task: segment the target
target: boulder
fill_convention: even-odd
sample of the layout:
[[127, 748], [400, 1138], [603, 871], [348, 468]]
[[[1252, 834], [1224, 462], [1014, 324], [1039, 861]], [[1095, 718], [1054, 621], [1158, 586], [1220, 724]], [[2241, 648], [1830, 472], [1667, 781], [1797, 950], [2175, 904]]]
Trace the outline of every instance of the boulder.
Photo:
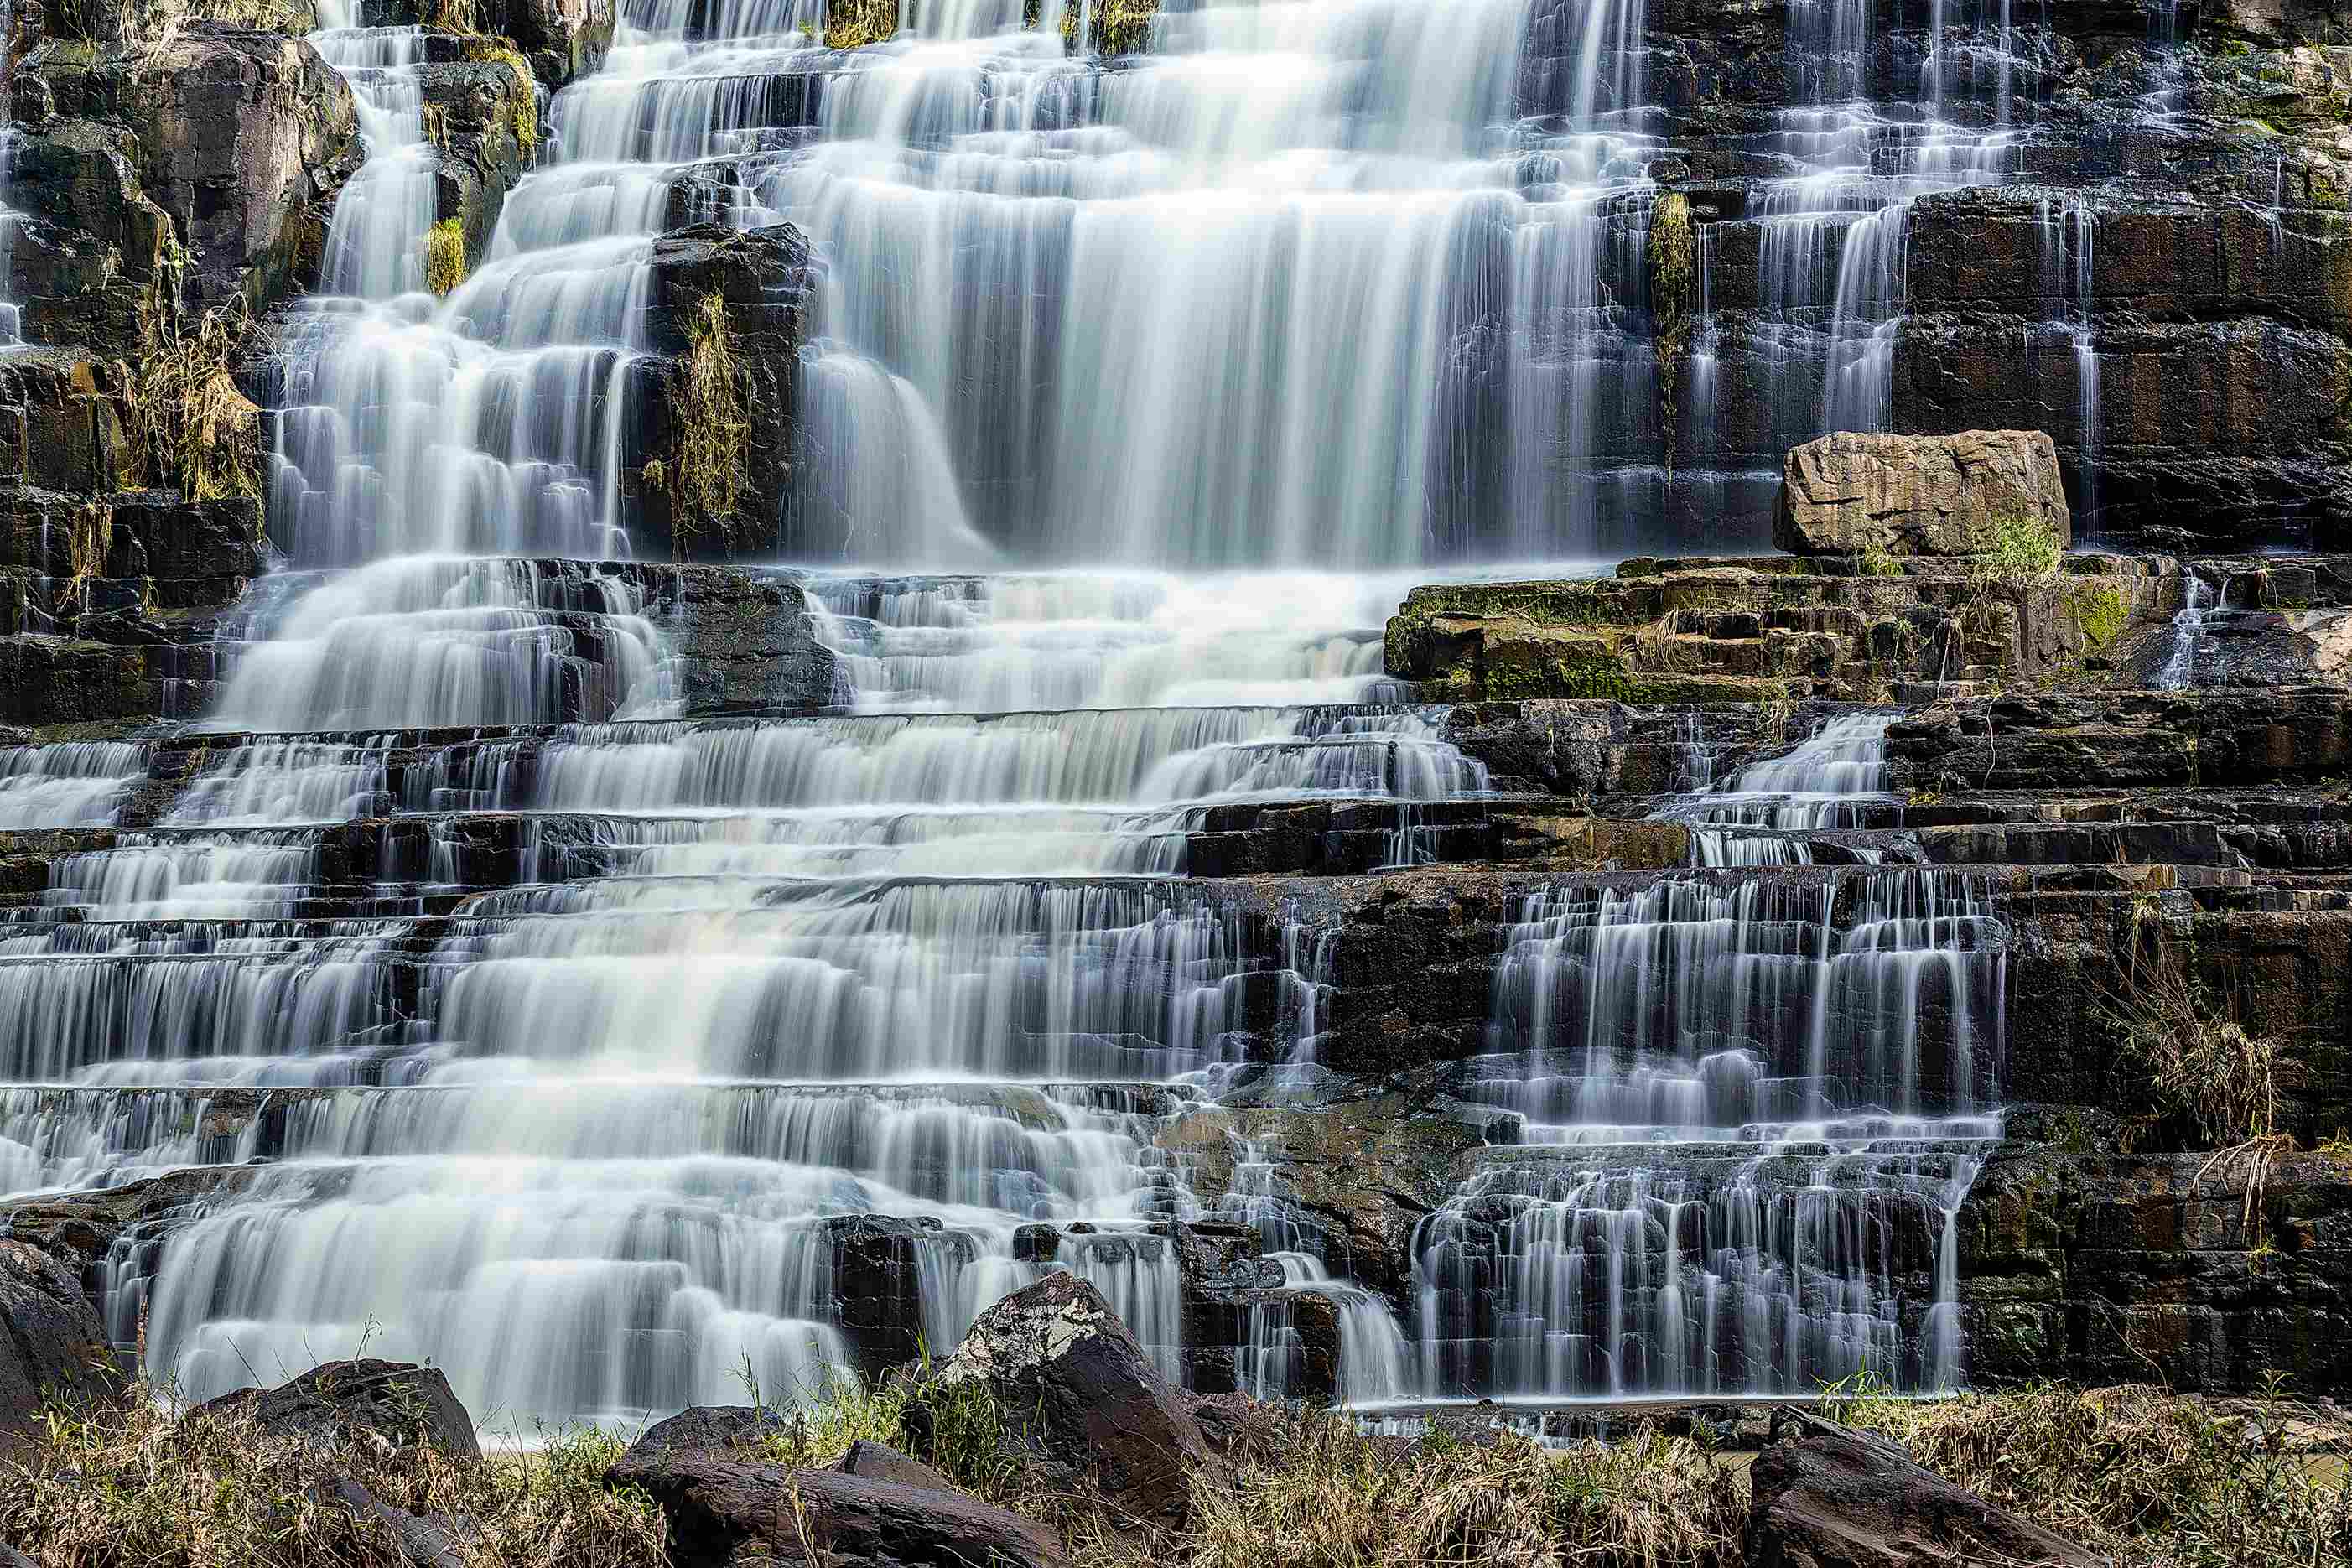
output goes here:
[[105, 1397], [117, 1387], [106, 1333], [74, 1273], [45, 1249], [15, 1237], [0, 1237], [0, 1447], [38, 1431], [42, 1408], [52, 1400], [88, 1401]]
[[427, 1445], [456, 1458], [478, 1458], [481, 1453], [471, 1418], [440, 1371], [433, 1368], [370, 1359], [323, 1363], [287, 1384], [268, 1392], [247, 1388], [197, 1405], [192, 1414], [249, 1415], [269, 1433], [329, 1443], [367, 1439], [395, 1448]]
[[1994, 549], [2002, 531], [2024, 525], [2048, 531], [2063, 548], [2071, 542], [2071, 523], [2054, 444], [2046, 432], [1973, 431], [1941, 437], [1837, 433], [1795, 447], [1787, 455], [1775, 521], [1774, 544], [1797, 555], [1856, 554], [1875, 550], [1894, 557], [1972, 555]]
[[1916, 1466], [1899, 1445], [1794, 1410], [1777, 1414], [1770, 1441], [1751, 1468], [1752, 1503], [1745, 1541], [1748, 1568], [1948, 1568], [1954, 1564], [2034, 1564], [2038, 1568], [2096, 1568], [2105, 1560]]
[[[686, 565], [656, 584], [653, 595], [676, 662], [680, 711], [692, 716], [735, 713], [808, 713], [834, 702], [837, 666], [832, 653], [817, 642], [810, 598], [788, 573]], [[878, 1318], [871, 1326], [909, 1334], [919, 1315], [910, 1310]], [[908, 1229], [902, 1222], [861, 1221], [861, 1230]], [[912, 1290], [912, 1262], [908, 1263], [903, 1289]], [[911, 1349], [889, 1361], [908, 1359]]]
[[638, 1488], [662, 1509], [669, 1523], [671, 1558], [677, 1568], [746, 1568], [754, 1563], [804, 1563], [830, 1568], [960, 1568], [981, 1563], [1003, 1568], [1055, 1568], [1066, 1560], [1057, 1538], [1043, 1526], [948, 1488], [935, 1471], [878, 1445], [858, 1444], [835, 1472], [798, 1469], [761, 1457], [754, 1445], [761, 1436], [783, 1429], [782, 1419], [763, 1409], [691, 1409], [648, 1430], [607, 1472], [607, 1484]]
[[978, 1382], [992, 1393], [1008, 1425], [1043, 1450], [1047, 1458], [1079, 1473], [1110, 1506], [1143, 1523], [1181, 1526], [1188, 1510], [1192, 1471], [1216, 1463], [1198, 1423], [1097, 1289], [1073, 1274], [1057, 1271], [1007, 1297], [985, 1311], [937, 1375], [943, 1384]]
[[908, 1487], [947, 1491], [959, 1490], [952, 1479], [941, 1471], [887, 1445], [861, 1439], [853, 1443], [835, 1468], [836, 1473]]

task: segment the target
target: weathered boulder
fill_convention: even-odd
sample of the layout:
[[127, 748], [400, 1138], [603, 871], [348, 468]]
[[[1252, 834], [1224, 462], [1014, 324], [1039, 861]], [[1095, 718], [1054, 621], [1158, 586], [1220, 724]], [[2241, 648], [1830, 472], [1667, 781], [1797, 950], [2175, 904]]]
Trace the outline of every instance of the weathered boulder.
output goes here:
[[1145, 1523], [1177, 1526], [1187, 1515], [1192, 1470], [1215, 1462], [1198, 1423], [1097, 1289], [1073, 1274], [1057, 1271], [1004, 1299], [983, 1312], [938, 1377], [948, 1385], [974, 1381], [988, 1388], [1009, 1423], [1049, 1458], [1079, 1473], [1111, 1507]]
[[103, 1325], [87, 1300], [74, 1273], [49, 1252], [24, 1239], [0, 1235], [0, 1447], [36, 1431], [43, 1406], [53, 1399], [85, 1401], [104, 1398], [118, 1386]]
[[521, 49], [538, 79], [552, 91], [593, 73], [601, 66], [612, 42], [615, 21], [614, 0], [506, 0], [503, 32]]
[[[979, 1562], [1011, 1568], [1051, 1568], [1066, 1561], [1059, 1542], [1045, 1527], [931, 1482], [925, 1468], [901, 1455], [893, 1468], [869, 1453], [856, 1471], [856, 1450], [834, 1472], [797, 1469], [761, 1456], [760, 1438], [786, 1429], [772, 1412], [741, 1409], [691, 1409], [648, 1430], [607, 1472], [608, 1484], [640, 1489], [662, 1509], [669, 1523], [671, 1559], [681, 1568], [745, 1568], [765, 1563], [823, 1564], [829, 1568], [961, 1568]], [[896, 1479], [866, 1473], [895, 1468]]]
[[1772, 1442], [1759, 1454], [1751, 1470], [1752, 1505], [1745, 1542], [1748, 1568], [1949, 1568], [1953, 1564], [2032, 1563], [2038, 1568], [2096, 1568], [2105, 1560], [1920, 1468], [1897, 1444], [1796, 1411], [1781, 1411], [1775, 1419]]
[[193, 1414], [247, 1415], [270, 1434], [330, 1443], [373, 1439], [394, 1449], [428, 1446], [457, 1458], [478, 1458], [481, 1452], [470, 1417], [438, 1369], [371, 1359], [325, 1363], [268, 1392], [247, 1388], [196, 1405]]
[[2002, 530], [2023, 526], [2048, 532], [2063, 547], [2071, 542], [2071, 523], [2054, 444], [2045, 432], [1979, 430], [1942, 437], [1837, 432], [1790, 450], [1775, 519], [1774, 542], [1779, 548], [1799, 554], [1859, 554], [1874, 549], [1893, 557], [1978, 554], [1994, 550]]
[[884, 1444], [861, 1439], [853, 1443], [835, 1468], [836, 1473], [916, 1488], [951, 1491], [957, 1489], [953, 1480], [937, 1468]]

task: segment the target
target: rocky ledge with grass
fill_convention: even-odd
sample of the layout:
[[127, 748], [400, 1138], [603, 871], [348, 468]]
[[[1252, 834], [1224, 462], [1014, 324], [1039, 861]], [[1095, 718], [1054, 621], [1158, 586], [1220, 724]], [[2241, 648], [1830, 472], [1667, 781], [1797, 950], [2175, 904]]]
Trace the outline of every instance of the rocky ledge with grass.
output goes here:
[[[0, 1490], [0, 1535], [45, 1568], [447, 1568], [562, 1563], [584, 1568], [748, 1568], [758, 1563], [848, 1568], [1253, 1568], [1258, 1564], [1505, 1563], [1658, 1568], [1948, 1568], [1952, 1563], [2194, 1568], [2341, 1561], [2352, 1548], [2352, 1500], [2334, 1476], [2352, 1447], [2352, 1422], [2260, 1399], [2217, 1405], [2147, 1389], [2037, 1389], [1927, 1403], [1833, 1390], [1816, 1414], [1784, 1412], [1746, 1443], [1691, 1436], [1689, 1423], [1630, 1411], [1605, 1441], [1576, 1436], [1541, 1448], [1489, 1406], [1431, 1419], [1412, 1436], [1366, 1436], [1347, 1417], [1244, 1399], [1169, 1396], [1093, 1287], [1059, 1274], [1015, 1294], [944, 1363], [914, 1363], [870, 1384], [849, 1380], [775, 1404], [694, 1409], [655, 1424], [628, 1443], [589, 1429], [555, 1433], [529, 1453], [483, 1452], [437, 1372], [383, 1362], [328, 1363], [271, 1391], [247, 1390], [181, 1413], [145, 1399], [93, 1405], [62, 1389]], [[1170, 1399], [1154, 1449], [1172, 1508], [1140, 1519], [1134, 1496], [1096, 1483], [1134, 1475], [1141, 1432], [1053, 1415], [1108, 1387]]]

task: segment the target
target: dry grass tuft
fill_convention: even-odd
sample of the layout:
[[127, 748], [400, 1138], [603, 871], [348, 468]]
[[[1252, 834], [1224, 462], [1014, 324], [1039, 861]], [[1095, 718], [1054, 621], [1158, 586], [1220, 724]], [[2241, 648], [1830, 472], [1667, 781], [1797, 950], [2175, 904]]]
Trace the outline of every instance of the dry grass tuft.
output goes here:
[[827, 48], [838, 50], [853, 49], [888, 40], [898, 33], [899, 23], [898, 0], [829, 0], [824, 12], [824, 42]]
[[2306, 1457], [2289, 1452], [2264, 1422], [2144, 1385], [2089, 1390], [2048, 1384], [2007, 1393], [1926, 1402], [1864, 1396], [1841, 1402], [1824, 1414], [1901, 1441], [1919, 1464], [1998, 1504], [2133, 1568], [2278, 1568], [2352, 1561], [2352, 1479], [2321, 1470]]
[[247, 1415], [181, 1416], [144, 1401], [100, 1413], [52, 1415], [47, 1436], [18, 1476], [0, 1477], [0, 1535], [48, 1568], [404, 1568], [406, 1560], [389, 1525], [343, 1501], [338, 1483], [354, 1480], [379, 1502], [459, 1528], [472, 1568], [667, 1568], [666, 1527], [658, 1510], [639, 1492], [606, 1489], [603, 1474], [623, 1449], [617, 1440], [592, 1431], [566, 1432], [538, 1453], [460, 1460], [432, 1450], [359, 1444], [329, 1447], [267, 1434]]
[[1479, 1563], [1499, 1568], [1559, 1568], [1573, 1563], [1703, 1568], [1738, 1563], [1746, 1502], [1731, 1473], [1697, 1444], [1646, 1428], [1618, 1445], [1588, 1443], [1551, 1454], [1514, 1435], [1486, 1445], [1434, 1437], [1413, 1443], [1362, 1436], [1345, 1417], [1311, 1414], [1288, 1419], [1287, 1435], [1224, 1476], [1197, 1477], [1183, 1559], [1194, 1568], [1367, 1568], [1393, 1563]]
[[257, 331], [241, 300], [208, 311], [190, 330], [168, 309], [152, 301], [142, 316], [139, 362], [130, 369], [126, 412], [130, 433], [149, 482], [174, 486], [194, 501], [260, 495], [262, 477], [259, 410], [238, 390], [231, 372]]
[[2115, 983], [2105, 988], [2101, 1015], [2122, 1039], [2126, 1065], [2143, 1074], [2161, 1117], [2182, 1121], [2202, 1148], [2225, 1150], [2271, 1137], [2284, 1103], [2277, 1079], [2277, 1042], [2250, 1035], [2190, 973], [2187, 954], [2176, 954], [2151, 916], [2136, 911]]

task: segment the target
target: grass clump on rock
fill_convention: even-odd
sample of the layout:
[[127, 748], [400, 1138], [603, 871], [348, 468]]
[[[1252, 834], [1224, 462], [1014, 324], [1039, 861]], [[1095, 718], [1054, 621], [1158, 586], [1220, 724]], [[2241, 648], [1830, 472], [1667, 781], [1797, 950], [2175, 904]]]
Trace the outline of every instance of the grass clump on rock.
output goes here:
[[691, 310], [686, 328], [688, 347], [677, 362], [674, 454], [664, 470], [679, 507], [678, 532], [687, 537], [715, 526], [723, 532], [749, 484], [751, 426], [745, 409], [742, 368], [736, 358], [724, 299], [713, 291]]
[[2060, 574], [2064, 552], [2057, 536], [2040, 517], [2005, 513], [1992, 519], [1990, 546], [1977, 563], [1977, 574], [1986, 581], [2011, 586], [2029, 586], [2051, 582]]
[[240, 302], [209, 310], [191, 326], [158, 302], [142, 313], [138, 362], [130, 367], [124, 408], [131, 439], [149, 482], [177, 488], [192, 501], [260, 495], [262, 468], [258, 408], [237, 389], [232, 371], [255, 333], [251, 320]]
[[888, 40], [897, 35], [899, 23], [898, 0], [828, 0], [824, 13], [824, 41], [826, 47], [836, 50], [849, 50]]

